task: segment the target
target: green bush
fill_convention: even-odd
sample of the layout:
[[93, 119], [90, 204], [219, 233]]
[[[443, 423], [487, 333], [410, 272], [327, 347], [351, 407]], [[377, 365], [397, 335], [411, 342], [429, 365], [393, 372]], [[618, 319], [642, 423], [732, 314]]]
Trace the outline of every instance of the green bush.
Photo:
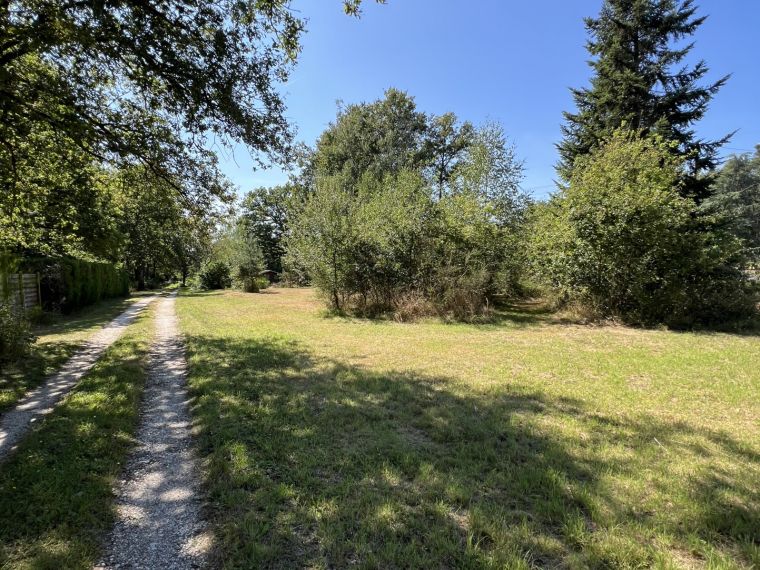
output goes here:
[[615, 134], [602, 148], [576, 163], [569, 187], [545, 205], [534, 209], [528, 233], [533, 273], [561, 299], [583, 305], [595, 315], [617, 317], [627, 322], [643, 324], [665, 323], [678, 325], [735, 318], [751, 309], [752, 301], [738, 268], [740, 245], [735, 238], [720, 230], [719, 225], [700, 212], [693, 200], [682, 197], [678, 189], [681, 165], [668, 146], [656, 138], [644, 138], [622, 131]]
[[32, 334], [29, 322], [25, 317], [22, 311], [15, 309], [9, 304], [4, 302], [0, 302], [0, 361], [12, 361], [17, 359], [27, 353], [29, 348], [34, 341], [36, 337]]
[[269, 286], [269, 281], [266, 277], [258, 276], [241, 276], [238, 274], [237, 278], [233, 280], [234, 284], [245, 292], [253, 293], [257, 293]]
[[380, 181], [366, 175], [356, 187], [349, 186], [341, 176], [323, 178], [296, 217], [289, 241], [285, 266], [302, 268], [335, 311], [351, 310], [369, 316], [390, 312], [403, 321], [429, 313], [467, 320], [488, 310], [489, 300], [508, 279], [499, 277], [512, 271], [513, 230], [505, 224], [496, 223], [493, 203], [481, 194], [464, 188], [437, 199], [420, 174], [405, 171]]
[[109, 263], [88, 261], [72, 258], [28, 258], [20, 262], [25, 271], [39, 273], [41, 277], [42, 306], [47, 310], [60, 310], [67, 313], [109, 298], [127, 296], [129, 292], [129, 278], [127, 272]]
[[63, 293], [60, 303], [63, 312], [69, 312], [93, 304], [104, 299], [129, 295], [129, 279], [127, 273], [107, 263], [92, 262], [76, 259], [62, 259], [56, 261], [62, 282]]
[[205, 289], [220, 289], [229, 288], [232, 283], [230, 268], [226, 263], [219, 261], [213, 261], [206, 264], [200, 271], [199, 276], [201, 286]]

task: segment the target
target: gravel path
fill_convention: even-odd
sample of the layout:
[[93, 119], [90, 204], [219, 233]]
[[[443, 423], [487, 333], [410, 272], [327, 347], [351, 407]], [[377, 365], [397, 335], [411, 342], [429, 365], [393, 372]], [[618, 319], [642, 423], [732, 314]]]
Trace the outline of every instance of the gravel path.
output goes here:
[[36, 421], [51, 412], [54, 408], [93, 366], [107, 348], [117, 340], [145, 307], [157, 297], [149, 296], [136, 301], [125, 311], [91, 336], [82, 348], [74, 354], [58, 372], [54, 374], [41, 385], [24, 396], [15, 407], [4, 414], [0, 420], [0, 461], [14, 450], [19, 442], [32, 427]]
[[150, 370], [144, 398], [136, 450], [129, 460], [117, 490], [117, 521], [106, 543], [105, 553], [98, 568], [163, 569], [185, 569], [203, 567], [211, 541], [202, 519], [198, 467], [192, 448], [189, 412], [185, 387], [186, 365], [183, 346], [178, 333], [178, 324], [174, 306], [176, 294], [159, 300], [156, 318], [157, 335], [151, 350]]

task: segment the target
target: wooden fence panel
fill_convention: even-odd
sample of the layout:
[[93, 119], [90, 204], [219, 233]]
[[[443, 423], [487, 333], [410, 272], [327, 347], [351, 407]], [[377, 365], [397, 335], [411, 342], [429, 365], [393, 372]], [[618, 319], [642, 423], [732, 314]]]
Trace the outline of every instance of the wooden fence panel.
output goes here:
[[40, 277], [38, 273], [16, 273], [0, 276], [2, 279], [2, 289], [0, 299], [14, 306], [27, 309], [41, 304], [40, 293]]

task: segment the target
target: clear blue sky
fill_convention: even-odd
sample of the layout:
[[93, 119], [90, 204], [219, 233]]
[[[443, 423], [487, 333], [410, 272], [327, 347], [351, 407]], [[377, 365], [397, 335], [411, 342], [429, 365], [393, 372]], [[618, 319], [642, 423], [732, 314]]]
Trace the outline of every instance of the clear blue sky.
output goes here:
[[[589, 77], [583, 17], [597, 14], [602, 0], [549, 0], [530, 2], [518, 0], [389, 0], [385, 6], [366, 0], [361, 20], [343, 15], [341, 0], [296, 0], [293, 5], [308, 21], [300, 59], [283, 91], [288, 108], [287, 116], [298, 132], [297, 139], [311, 145], [335, 116], [337, 99], [347, 103], [376, 100], [391, 85], [414, 95], [419, 109], [429, 113], [455, 112], [460, 118], [477, 123], [489, 118], [503, 123], [526, 165], [525, 187], [541, 198], [551, 191], [563, 110], [573, 109], [568, 87], [586, 85]], [[756, 37], [760, 23], [760, 0], [698, 0], [701, 14], [710, 15], [696, 35], [693, 59], [704, 58], [711, 70], [710, 79], [733, 73], [728, 85], [717, 95], [706, 118], [696, 128], [700, 136], [715, 137], [740, 129], [723, 154], [753, 149], [760, 140], [760, 43]], [[288, 176], [277, 168], [254, 171], [247, 149], [240, 147], [220, 158], [223, 170], [241, 190], [284, 182]]]

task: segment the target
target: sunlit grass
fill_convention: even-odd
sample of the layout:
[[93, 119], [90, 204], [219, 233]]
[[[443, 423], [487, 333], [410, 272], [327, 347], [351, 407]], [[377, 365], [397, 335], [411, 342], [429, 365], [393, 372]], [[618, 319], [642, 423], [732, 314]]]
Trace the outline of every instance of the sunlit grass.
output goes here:
[[101, 543], [113, 520], [112, 503], [113, 485], [133, 444], [133, 434], [137, 424], [140, 399], [145, 377], [145, 358], [152, 331], [151, 321], [152, 309], [147, 309], [105, 353], [101, 359], [59, 406], [36, 427], [19, 446], [18, 450], [0, 465], [0, 568], [91, 569], [97, 560]]
[[45, 377], [57, 369], [98, 329], [125, 310], [135, 299], [131, 297], [126, 299], [119, 298], [103, 301], [70, 315], [49, 315], [49, 323], [34, 328], [37, 339], [29, 354], [17, 362], [3, 365], [0, 369], [0, 412], [16, 403], [26, 392], [40, 384]]
[[218, 541], [217, 561], [227, 567], [492, 568], [566, 567], [573, 568], [750, 568], [760, 563], [760, 427], [760, 337], [683, 333], [563, 324], [541, 311], [507, 310], [491, 324], [400, 323], [326, 317], [310, 290], [274, 289], [262, 294], [185, 294], [177, 305], [189, 348], [194, 409]]

